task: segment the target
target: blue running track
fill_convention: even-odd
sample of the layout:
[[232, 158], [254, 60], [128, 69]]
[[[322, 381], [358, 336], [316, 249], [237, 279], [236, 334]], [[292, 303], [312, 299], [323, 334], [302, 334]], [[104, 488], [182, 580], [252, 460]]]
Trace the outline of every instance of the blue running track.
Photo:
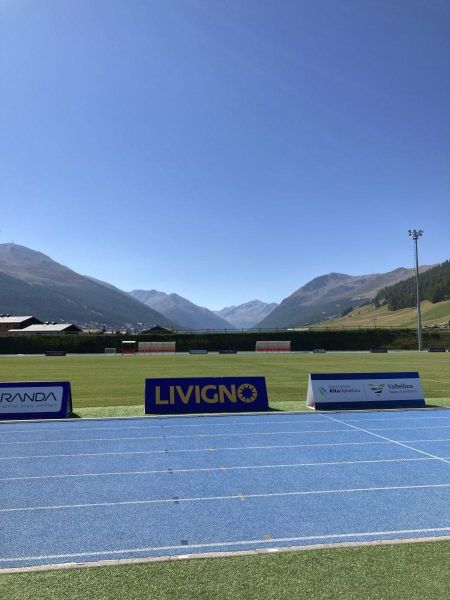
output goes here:
[[277, 413], [273, 414], [0, 423], [0, 569], [43, 565], [265, 549], [333, 543], [450, 536], [450, 410], [436, 410], [314, 413], [304, 414]]

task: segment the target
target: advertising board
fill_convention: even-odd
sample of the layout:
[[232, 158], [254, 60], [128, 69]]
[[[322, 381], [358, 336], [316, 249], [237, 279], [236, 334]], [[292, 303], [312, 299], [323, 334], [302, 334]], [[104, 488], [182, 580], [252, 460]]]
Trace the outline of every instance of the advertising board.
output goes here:
[[58, 418], [63, 418], [71, 414], [72, 410], [72, 402], [70, 382], [2, 382], [0, 385], [0, 420], [23, 419]]
[[145, 414], [154, 414], [207, 413], [214, 412], [247, 412], [268, 410], [268, 400], [265, 377], [203, 377], [201, 378], [168, 378], [146, 379], [145, 386]]
[[308, 408], [323, 409], [340, 409], [387, 408], [422, 407], [426, 406], [418, 372], [386, 372], [384, 373], [356, 373], [310, 374], [309, 378], [306, 404]]

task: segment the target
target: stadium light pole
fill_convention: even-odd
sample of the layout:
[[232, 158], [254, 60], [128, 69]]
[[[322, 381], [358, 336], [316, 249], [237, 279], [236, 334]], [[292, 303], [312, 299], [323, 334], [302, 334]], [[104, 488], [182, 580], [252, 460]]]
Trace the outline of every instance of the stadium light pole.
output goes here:
[[418, 249], [418, 239], [423, 235], [423, 230], [418, 230], [414, 229], [412, 230], [408, 230], [409, 235], [412, 239], [414, 243], [415, 255], [416, 281], [416, 299], [417, 321], [417, 329], [418, 347], [419, 353], [422, 349], [422, 332], [421, 315], [420, 302], [419, 279]]

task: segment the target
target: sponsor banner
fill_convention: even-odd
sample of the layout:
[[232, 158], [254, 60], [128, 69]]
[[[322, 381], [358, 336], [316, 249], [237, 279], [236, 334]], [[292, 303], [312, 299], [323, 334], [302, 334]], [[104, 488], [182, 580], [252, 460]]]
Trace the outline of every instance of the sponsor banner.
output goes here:
[[146, 379], [145, 386], [145, 414], [169, 414], [223, 412], [240, 412], [263, 411], [268, 410], [268, 400], [265, 377], [210, 377], [206, 378], [168, 378]]
[[71, 414], [72, 408], [71, 388], [69, 382], [14, 382], [10, 383], [0, 383], [0, 420], [19, 419], [52, 418], [62, 418]]
[[306, 404], [309, 408], [324, 409], [387, 408], [418, 407], [426, 406], [418, 372], [389, 372], [384, 373], [310, 374], [309, 379]]

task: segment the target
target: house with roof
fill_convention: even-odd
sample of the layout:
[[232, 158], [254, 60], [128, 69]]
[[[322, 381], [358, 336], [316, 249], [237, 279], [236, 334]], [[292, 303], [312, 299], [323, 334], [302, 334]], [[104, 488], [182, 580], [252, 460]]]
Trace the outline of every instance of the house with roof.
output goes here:
[[76, 325], [68, 323], [40, 323], [38, 324], [33, 324], [23, 328], [19, 329], [13, 329], [9, 330], [9, 334], [45, 334], [50, 335], [73, 334], [79, 334], [82, 330]]
[[22, 330], [22, 329], [32, 325], [42, 324], [42, 321], [33, 316], [18, 316], [6, 314], [0, 314], [0, 333], [5, 333], [11, 330]]
[[141, 333], [148, 334], [152, 334], [156, 333], [161, 334], [166, 334], [173, 333], [173, 330], [167, 327], [162, 326], [158, 324], [146, 330], [141, 332]]

